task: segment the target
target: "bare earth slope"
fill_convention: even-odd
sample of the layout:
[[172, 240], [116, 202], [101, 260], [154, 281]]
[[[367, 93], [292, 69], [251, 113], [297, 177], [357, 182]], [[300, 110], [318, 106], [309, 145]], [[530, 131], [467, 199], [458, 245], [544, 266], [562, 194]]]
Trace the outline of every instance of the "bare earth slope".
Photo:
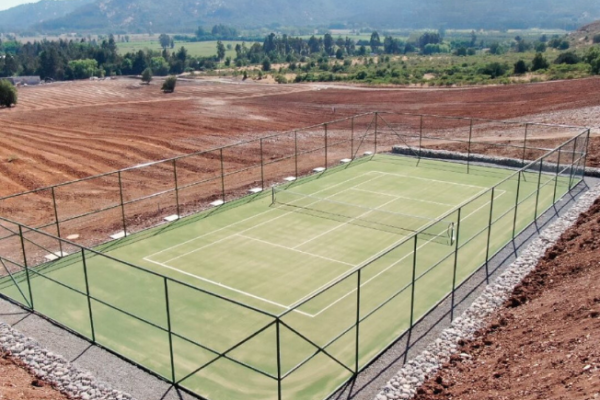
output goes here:
[[492, 324], [480, 334], [476, 340], [462, 345], [461, 356], [454, 356], [439, 374], [424, 385], [415, 400], [437, 400], [454, 398], [466, 400], [535, 399], [556, 399], [583, 400], [600, 398], [600, 288], [600, 203], [598, 199], [589, 212], [582, 215], [575, 226], [564, 234], [561, 239], [546, 255], [535, 270], [515, 290], [503, 309], [495, 315]]

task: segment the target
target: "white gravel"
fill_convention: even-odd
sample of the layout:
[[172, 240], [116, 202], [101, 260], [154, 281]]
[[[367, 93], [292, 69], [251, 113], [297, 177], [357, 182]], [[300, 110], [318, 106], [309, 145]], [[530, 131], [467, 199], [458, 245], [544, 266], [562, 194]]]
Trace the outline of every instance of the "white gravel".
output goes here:
[[[600, 184], [581, 196], [574, 206], [544, 230], [523, 252], [494, 283], [487, 286], [485, 290], [461, 316], [453, 321], [450, 328], [443, 331], [437, 339], [426, 348], [423, 352], [407, 363], [398, 372], [381, 390], [375, 399], [380, 400], [411, 399], [419, 388], [428, 377], [432, 377], [442, 364], [448, 361], [451, 355], [458, 353], [458, 340], [471, 340], [475, 332], [488, 324], [488, 317], [504, 303], [517, 285], [535, 268], [547, 249], [553, 246], [564, 232], [576, 222], [580, 214], [588, 210], [596, 199], [600, 197]], [[464, 358], [469, 358], [469, 354], [459, 354]]]

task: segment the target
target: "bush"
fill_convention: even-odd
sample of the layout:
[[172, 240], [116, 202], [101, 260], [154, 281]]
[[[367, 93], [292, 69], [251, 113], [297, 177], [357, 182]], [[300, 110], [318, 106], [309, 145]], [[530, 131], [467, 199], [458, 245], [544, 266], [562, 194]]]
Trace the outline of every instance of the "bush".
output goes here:
[[531, 71], [535, 71], [543, 69], [547, 69], [549, 66], [549, 64], [545, 57], [540, 53], [537, 53], [534, 58], [532, 62], [532, 64]]
[[152, 79], [152, 71], [150, 68], [146, 68], [142, 73], [141, 79], [143, 83], [149, 84]]
[[518, 60], [514, 65], [514, 73], [517, 74], [523, 74], [529, 71], [526, 63], [522, 60]]
[[566, 52], [559, 55], [554, 62], [556, 64], [567, 64], [572, 65], [581, 62], [581, 58], [578, 55], [571, 51], [567, 52]]
[[509, 70], [509, 66], [508, 65], [497, 62], [493, 62], [484, 66], [481, 71], [483, 74], [488, 75], [493, 79], [494, 79], [503, 75]]
[[170, 93], [174, 92], [177, 80], [177, 77], [172, 75], [166, 78], [162, 86], [162, 91], [166, 93]]
[[11, 83], [6, 80], [0, 80], [0, 106], [10, 107], [17, 104], [17, 91], [15, 87]]

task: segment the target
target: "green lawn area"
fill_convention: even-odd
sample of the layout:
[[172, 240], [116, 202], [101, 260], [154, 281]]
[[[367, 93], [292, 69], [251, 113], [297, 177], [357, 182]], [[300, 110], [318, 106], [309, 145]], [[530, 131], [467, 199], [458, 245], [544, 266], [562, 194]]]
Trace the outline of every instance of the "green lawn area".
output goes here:
[[[36, 310], [155, 372], [207, 398], [218, 400], [277, 399], [277, 375], [281, 373], [283, 399], [323, 399], [351, 376], [357, 362], [361, 368], [410, 327], [413, 266], [415, 275], [414, 316], [420, 318], [452, 290], [456, 247], [456, 278], [460, 283], [485, 262], [488, 237], [491, 256], [511, 240], [518, 187], [517, 233], [534, 220], [536, 205], [539, 214], [568, 191], [568, 178], [551, 174], [523, 173], [520, 183], [513, 170], [475, 166], [446, 162], [377, 154], [279, 187], [279, 191], [249, 196], [235, 202], [101, 246], [96, 254], [88, 250], [33, 269], [30, 289], [24, 275], [16, 277], [23, 295], [31, 291]], [[0, 280], [0, 293], [23, 303], [24, 298], [10, 279]], [[358, 361], [356, 357], [357, 317], [359, 321]], [[427, 227], [415, 240], [412, 231]], [[487, 230], [491, 214], [493, 226]]]
[[[189, 55], [196, 57], [205, 57], [216, 56], [217, 41], [195, 42], [181, 42], [175, 41], [175, 45], [174, 49], [167, 49], [170, 51], [176, 51], [183, 47], [185, 47]], [[120, 42], [117, 44], [119, 53], [124, 54], [128, 52], [136, 52], [140, 50], [144, 50], [149, 49], [157, 51], [163, 51], [157, 37], [155, 40], [145, 41]], [[234, 58], [236, 54], [234, 49], [237, 43], [241, 44], [243, 42], [235, 41], [223, 41], [224, 46], [231, 45], [231, 50], [226, 50], [226, 56]]]

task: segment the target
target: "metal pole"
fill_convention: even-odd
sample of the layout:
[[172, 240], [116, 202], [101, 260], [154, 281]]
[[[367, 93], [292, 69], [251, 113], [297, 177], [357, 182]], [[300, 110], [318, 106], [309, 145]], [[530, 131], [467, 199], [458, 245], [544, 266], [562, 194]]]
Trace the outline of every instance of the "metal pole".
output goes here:
[[324, 167], [327, 168], [328, 166], [328, 125], [326, 124], [324, 124], [324, 146], [325, 144], [324, 157], [325, 163]]
[[264, 164], [263, 145], [263, 140], [261, 137], [260, 142], [260, 162], [261, 182], [261, 189], [265, 190], [264, 189]]
[[359, 354], [360, 348], [359, 339], [360, 317], [360, 307], [361, 297], [360, 293], [361, 287], [361, 277], [362, 269], [357, 270], [357, 301], [356, 308], [357, 306], [356, 313], [356, 328], [355, 351], [355, 374], [358, 374], [359, 370]]
[[584, 151], [584, 156], [582, 176], [582, 180], [585, 176], [585, 169], [587, 164], [587, 160], [589, 144], [591, 132], [591, 128], [587, 130], [585, 146]]
[[86, 293], [90, 322], [91, 331], [92, 337], [92, 343], [96, 343], [95, 331], [93, 319], [93, 314], [92, 310], [91, 297], [89, 286], [89, 281], [87, 268], [87, 264], [85, 254], [85, 250], [81, 249], [84, 274]]
[[179, 198], [178, 177], [177, 172], [176, 159], [173, 159], [173, 164], [174, 180], [175, 190], [176, 208], [176, 212], [179, 219], [181, 217], [180, 208]]
[[543, 159], [540, 160], [540, 165], [538, 173], [538, 180], [536, 196], [535, 209], [534, 216], [534, 220], [537, 220], [538, 214], [539, 198], [541, 182], [541, 178], [543, 165]]
[[411, 289], [411, 300], [409, 332], [407, 340], [407, 343], [404, 358], [406, 364], [408, 357], [408, 350], [409, 350], [412, 333], [412, 330], [414, 322], [414, 315], [415, 293], [416, 270], [417, 258], [417, 253], [418, 249], [417, 245], [418, 239], [418, 235], [415, 235], [414, 239], [413, 256], [412, 281], [411, 279], [412, 284]]
[[62, 236], [61, 237], [60, 227], [57, 209], [57, 205], [55, 193], [55, 188], [53, 187], [52, 186], [51, 190], [55, 220], [56, 224], [57, 233], [59, 245], [60, 256], [62, 257], [63, 253], [62, 242], [60, 239]]
[[351, 136], [350, 141], [351, 145], [350, 158], [352, 161], [354, 158], [354, 132], [355, 126], [354, 128], [355, 122], [355, 118], [354, 115], [351, 119]]
[[452, 287], [451, 310], [451, 321], [455, 320], [454, 319], [455, 294], [456, 284], [457, 267], [458, 261], [459, 239], [462, 208], [458, 208], [458, 212], [456, 238], [454, 256], [453, 279]]
[[165, 299], [167, 318], [167, 323], [169, 342], [170, 358], [172, 377], [172, 383], [176, 383], [175, 371], [174, 354], [173, 347], [172, 332], [171, 319], [169, 299], [168, 285], [168, 281], [166, 277], [164, 277], [164, 283]]
[[577, 146], [577, 142], [578, 138], [574, 138], [576, 139], [573, 142], [573, 149], [571, 161], [570, 175], [569, 180], [569, 192], [572, 188], [572, 186], [573, 170], [574, 170], [573, 165], [575, 161], [575, 151]]
[[278, 393], [278, 400], [282, 400], [282, 382], [281, 363], [281, 354], [280, 331], [280, 321], [277, 317], [276, 324], [276, 341], [277, 363], [277, 371]]
[[420, 118], [420, 124], [419, 143], [419, 159], [421, 158], [422, 152], [422, 140], [423, 128], [424, 124], [423, 115], [421, 115]]
[[558, 183], [560, 168], [560, 162], [562, 150], [562, 145], [558, 150], [558, 157], [557, 164], [555, 181], [553, 199], [553, 204], [557, 203], [556, 202], [557, 187]]
[[470, 166], [471, 146], [472, 135], [473, 125], [473, 119], [470, 119], [470, 126], [469, 133], [468, 148], [467, 167], [467, 173], [471, 172], [470, 171]]
[[518, 209], [519, 199], [519, 193], [520, 189], [521, 177], [522, 172], [519, 172], [519, 176], [518, 180], [516, 196], [515, 205], [515, 210], [514, 215], [513, 226], [512, 239], [514, 240], [516, 232], [516, 225]]
[[224, 165], [223, 154], [223, 150], [224, 149], [220, 148], [220, 163], [221, 175], [222, 197], [222, 201], [225, 202], [226, 198], [225, 192], [224, 173]]
[[374, 143], [374, 147], [373, 158], [377, 153], [377, 146], [378, 128], [378, 121], [379, 117], [378, 116], [378, 112], [375, 112], [375, 122]]
[[120, 194], [120, 202], [122, 214], [122, 222], [123, 226], [124, 236], [127, 236], [127, 232], [126, 219], [124, 207], [124, 198], [122, 180], [121, 171], [118, 171], [118, 179]]
[[294, 146], [295, 170], [295, 177], [297, 180], [298, 176], [298, 146], [297, 131], [294, 131]]
[[523, 167], [525, 165], [526, 149], [527, 139], [528, 133], [528, 129], [529, 125], [527, 122], [525, 125], [524, 143], [523, 147], [522, 162]]
[[23, 255], [23, 265], [25, 268], [26, 275], [26, 279], [28, 284], [28, 290], [30, 298], [31, 310], [34, 310], [34, 304], [33, 300], [31, 283], [28, 265], [26, 255], [23, 232], [22, 230], [22, 226], [18, 224], [19, 228], [19, 234], [21, 242], [22, 249]]
[[490, 250], [491, 234], [491, 230], [493, 218], [493, 207], [495, 195], [495, 187], [492, 187], [491, 193], [490, 208], [489, 218], [488, 225], [488, 229], [486, 249], [486, 265], [485, 263], [486, 271], [486, 284], [489, 284], [489, 258]]

